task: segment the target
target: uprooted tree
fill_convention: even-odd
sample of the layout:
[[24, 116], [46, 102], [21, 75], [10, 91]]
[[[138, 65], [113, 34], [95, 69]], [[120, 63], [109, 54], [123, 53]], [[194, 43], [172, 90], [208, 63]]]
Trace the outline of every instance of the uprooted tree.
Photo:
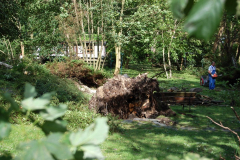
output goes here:
[[155, 118], [160, 115], [172, 116], [176, 114], [168, 106], [168, 105], [160, 101], [156, 93], [160, 91], [159, 85], [157, 79], [148, 78], [146, 73], [141, 75], [140, 75], [135, 78], [128, 78], [124, 76], [120, 75], [114, 77], [114, 78], [110, 79], [102, 86], [97, 89], [97, 91], [90, 101], [89, 104], [89, 108], [95, 110], [95, 111], [104, 115], [111, 114], [117, 116], [120, 118], [125, 119], [135, 117]]

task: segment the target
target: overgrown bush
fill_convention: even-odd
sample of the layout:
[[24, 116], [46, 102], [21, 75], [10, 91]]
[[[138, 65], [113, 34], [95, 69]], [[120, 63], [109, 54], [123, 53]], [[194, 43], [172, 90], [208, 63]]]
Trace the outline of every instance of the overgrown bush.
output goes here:
[[84, 95], [80, 92], [73, 82], [67, 79], [61, 79], [56, 77], [52, 75], [51, 77], [42, 77], [36, 80], [36, 89], [39, 95], [41, 95], [48, 92], [55, 91], [56, 93], [55, 97], [56, 96], [58, 98], [59, 102], [76, 101], [85, 101]]

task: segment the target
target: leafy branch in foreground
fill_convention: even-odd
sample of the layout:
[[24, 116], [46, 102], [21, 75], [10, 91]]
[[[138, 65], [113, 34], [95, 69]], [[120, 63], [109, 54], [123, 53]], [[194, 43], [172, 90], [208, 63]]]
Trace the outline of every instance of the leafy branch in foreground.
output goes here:
[[185, 29], [189, 34], [191, 36], [195, 37], [199, 39], [209, 40], [213, 35], [216, 31], [219, 26], [221, 20], [224, 12], [225, 12], [230, 15], [234, 15], [235, 14], [239, 15], [240, 11], [240, 3], [236, 0], [200, 0], [195, 3], [194, 4], [194, 0], [171, 0], [171, 9], [172, 11], [174, 16], [179, 19], [186, 17], [185, 25]]
[[[37, 126], [44, 132], [46, 137], [40, 140], [35, 140], [28, 142], [23, 143], [19, 145], [18, 149], [23, 151], [14, 159], [21, 160], [43, 160], [52, 160], [59, 159], [57, 160], [74, 159], [104, 159], [99, 146], [107, 137], [109, 129], [109, 127], [107, 124], [107, 118], [97, 118], [94, 124], [92, 124], [84, 130], [80, 129], [76, 132], [67, 131], [66, 124], [68, 123], [62, 119], [63, 114], [64, 115], [67, 110], [67, 105], [61, 104], [58, 106], [50, 106], [49, 104], [53, 93], [46, 93], [40, 97], [34, 98], [38, 95], [35, 89], [36, 88], [29, 84], [26, 84], [25, 89], [24, 95], [24, 99], [21, 103], [21, 111]], [[18, 104], [13, 100], [9, 94], [4, 94], [3, 97], [12, 105], [7, 109], [0, 108], [0, 140], [10, 135], [11, 128], [11, 124], [9, 122], [9, 116], [13, 110], [19, 110]], [[38, 119], [35, 119], [28, 116], [33, 112], [40, 115], [44, 122], [40, 123]], [[13, 159], [10, 156], [6, 158], [9, 159]]]

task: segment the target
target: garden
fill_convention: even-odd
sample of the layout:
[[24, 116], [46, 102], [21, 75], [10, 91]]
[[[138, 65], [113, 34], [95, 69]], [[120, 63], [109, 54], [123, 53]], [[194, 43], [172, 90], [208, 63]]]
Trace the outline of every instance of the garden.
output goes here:
[[[240, 117], [240, 42], [239, 27], [240, 3], [236, 0], [231, 1], [217, 0], [167, 0], [161, 1], [147, 0], [91, 0], [87, 1], [75, 0], [70, 1], [14, 0], [0, 2], [0, 152], [0, 159], [7, 160], [44, 160], [88, 159], [127, 160], [143, 159], [150, 160], [179, 160], [240, 159]], [[213, 85], [212, 76], [215, 81], [215, 87], [209, 89], [209, 85]]]

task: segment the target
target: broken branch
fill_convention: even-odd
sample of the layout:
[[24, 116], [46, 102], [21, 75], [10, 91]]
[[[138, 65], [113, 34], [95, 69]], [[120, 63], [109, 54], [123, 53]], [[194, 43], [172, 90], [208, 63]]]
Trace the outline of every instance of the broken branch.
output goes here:
[[13, 68], [13, 66], [5, 63], [4, 62], [0, 62], [0, 65], [2, 65], [6, 67], [7, 68]]
[[233, 111], [238, 120], [240, 121], [240, 118], [233, 107], [230, 108], [233, 110]]
[[223, 125], [216, 122], [209, 117], [207, 115], [208, 120], [209, 119], [214, 123], [224, 129], [228, 130], [237, 136], [239, 143], [239, 148], [240, 146], [240, 138], [238, 134], [234, 131], [232, 130], [228, 127], [223, 126]]

